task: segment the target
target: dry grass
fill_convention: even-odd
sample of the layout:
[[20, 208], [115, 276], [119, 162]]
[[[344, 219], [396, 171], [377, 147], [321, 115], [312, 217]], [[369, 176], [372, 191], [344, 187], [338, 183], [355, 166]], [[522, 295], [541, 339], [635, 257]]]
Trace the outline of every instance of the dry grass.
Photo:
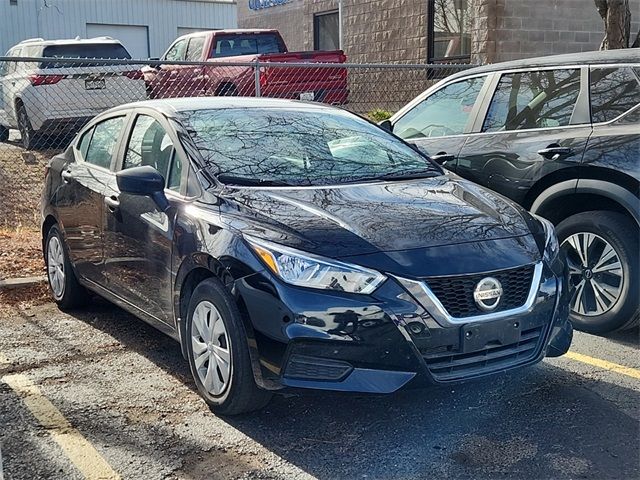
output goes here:
[[39, 231], [33, 229], [15, 228], [16, 229], [0, 229], [0, 279], [15, 278], [44, 275], [45, 271], [40, 236]]

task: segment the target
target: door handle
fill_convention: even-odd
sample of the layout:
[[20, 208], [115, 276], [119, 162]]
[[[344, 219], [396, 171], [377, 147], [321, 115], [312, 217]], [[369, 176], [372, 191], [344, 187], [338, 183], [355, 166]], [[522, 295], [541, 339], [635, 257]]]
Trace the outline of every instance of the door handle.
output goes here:
[[455, 155], [451, 154], [447, 154], [446, 152], [441, 152], [437, 154], [429, 157], [439, 165], [443, 165], [447, 162], [454, 161], [455, 159]]
[[114, 195], [113, 195], [109, 197], [104, 197], [104, 202], [107, 207], [111, 212], [115, 212], [118, 208], [120, 204], [119, 203], [118, 197]]
[[73, 175], [71, 171], [72, 170], [66, 170], [61, 173], [61, 177], [62, 177], [64, 183], [68, 183], [73, 179]]
[[570, 155], [572, 153], [572, 149], [568, 147], [552, 146], [551, 145], [546, 148], [540, 150], [539, 149], [537, 153], [545, 158], [553, 160], [557, 160], [562, 157]]

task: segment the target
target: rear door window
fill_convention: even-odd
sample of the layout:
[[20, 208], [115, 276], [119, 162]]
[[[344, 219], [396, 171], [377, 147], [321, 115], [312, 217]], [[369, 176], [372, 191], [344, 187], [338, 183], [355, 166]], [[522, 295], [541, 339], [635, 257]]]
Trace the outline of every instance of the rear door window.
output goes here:
[[640, 80], [630, 67], [617, 67], [615, 68], [593, 68], [590, 72], [590, 83], [591, 115], [593, 123], [606, 122], [614, 119], [640, 104]]
[[202, 56], [203, 46], [204, 48], [205, 37], [193, 37], [190, 39], [187, 51], [186, 58], [187, 61], [197, 61], [201, 60]]
[[216, 37], [216, 41], [212, 51], [214, 57], [223, 57], [244, 55], [261, 54], [280, 53], [285, 50], [278, 36], [274, 34], [240, 34], [238, 35], [225, 35]]
[[125, 117], [121, 116], [108, 119], [96, 125], [85, 156], [85, 162], [108, 169], [110, 168], [112, 158], [118, 143], [124, 122]]
[[404, 139], [426, 138], [462, 134], [469, 120], [470, 114], [485, 80], [485, 77], [474, 77], [448, 85], [429, 96], [399, 119], [394, 125], [394, 133]]
[[557, 127], [569, 125], [580, 90], [580, 69], [560, 69], [503, 74], [499, 82], [490, 105], [483, 127], [484, 132], [506, 131], [526, 129]]

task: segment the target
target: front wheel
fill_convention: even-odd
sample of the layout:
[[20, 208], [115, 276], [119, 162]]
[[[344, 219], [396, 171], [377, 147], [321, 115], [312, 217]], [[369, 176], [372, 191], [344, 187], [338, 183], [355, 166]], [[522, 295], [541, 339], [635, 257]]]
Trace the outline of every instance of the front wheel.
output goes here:
[[570, 318], [575, 328], [586, 332], [600, 334], [616, 330], [628, 329], [637, 325], [640, 317], [640, 309], [638, 301], [640, 290], [640, 274], [638, 228], [634, 221], [620, 213], [600, 211], [594, 211], [574, 215], [561, 222], [556, 229], [567, 257], [569, 272], [570, 304], [571, 311]]
[[246, 331], [239, 311], [233, 299], [217, 279], [209, 278], [200, 283], [194, 291], [189, 304], [185, 338], [190, 368], [199, 392], [214, 412], [224, 415], [234, 415], [261, 409], [271, 400], [271, 393], [259, 388], [255, 382], [248, 347]]

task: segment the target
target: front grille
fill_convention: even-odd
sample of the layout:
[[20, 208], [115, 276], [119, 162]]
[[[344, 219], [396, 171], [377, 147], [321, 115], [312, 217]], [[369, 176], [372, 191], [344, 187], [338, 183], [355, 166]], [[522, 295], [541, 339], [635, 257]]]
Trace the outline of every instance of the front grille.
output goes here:
[[531, 265], [521, 267], [485, 274], [484, 273], [451, 277], [433, 277], [425, 279], [426, 283], [451, 316], [457, 318], [463, 318], [487, 313], [479, 308], [474, 301], [473, 293], [478, 283], [488, 275], [500, 281], [503, 289], [503, 296], [497, 308], [491, 313], [512, 309], [524, 305], [529, 293], [535, 267]]
[[449, 381], [472, 377], [505, 369], [525, 363], [535, 358], [539, 353], [541, 343], [544, 336], [545, 325], [522, 331], [518, 342], [507, 345], [491, 346], [475, 352], [446, 354], [430, 354], [422, 355], [430, 372], [435, 379], [441, 381]]

